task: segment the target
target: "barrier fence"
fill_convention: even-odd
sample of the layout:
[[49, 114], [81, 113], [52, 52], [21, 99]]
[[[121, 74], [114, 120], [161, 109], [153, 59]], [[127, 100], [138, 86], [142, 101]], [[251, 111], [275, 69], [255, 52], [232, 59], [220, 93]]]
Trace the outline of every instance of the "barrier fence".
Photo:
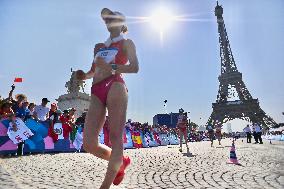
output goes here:
[[[66, 134], [65, 127], [60, 123], [54, 125], [54, 131], [50, 131], [49, 122], [38, 122], [32, 119], [29, 119], [24, 122], [20, 120], [16, 121], [19, 129], [16, 133], [12, 131], [11, 125], [9, 121], [4, 119], [0, 121], [0, 155], [11, 154], [15, 154], [17, 150], [18, 146], [17, 142], [20, 142], [24, 140], [24, 153], [28, 153], [30, 152], [34, 153], [53, 152], [71, 152], [80, 151], [84, 149], [82, 148], [83, 142], [83, 131], [81, 127], [78, 128], [75, 133], [70, 133]], [[162, 146], [179, 144], [179, 140], [178, 136], [174, 133], [165, 134], [161, 133], [146, 131], [130, 131], [129, 129], [125, 128], [123, 137], [124, 141], [124, 149], [135, 148], [142, 148]], [[108, 133], [103, 130], [99, 135], [99, 142], [102, 144], [111, 145], [109, 140]], [[266, 135], [262, 137], [268, 140], [273, 140], [284, 141], [284, 134], [280, 135]]]
[[[18, 146], [17, 142], [21, 142], [23, 139], [26, 133], [31, 132], [32, 134], [28, 135], [28, 139], [24, 140], [24, 153], [28, 153], [30, 152], [34, 153], [53, 152], [74, 152], [82, 149], [83, 139], [83, 131], [80, 127], [74, 134], [72, 141], [71, 139], [72, 137], [68, 135], [68, 137], [64, 136], [64, 126], [60, 123], [54, 125], [54, 130], [55, 131], [51, 132], [49, 126], [49, 122], [38, 122], [32, 119], [29, 119], [24, 122], [19, 121], [17, 124], [18, 128], [23, 127], [23, 129], [18, 130], [18, 134], [13, 133], [11, 125], [8, 120], [0, 120], [0, 154], [4, 155], [7, 154], [12, 154], [16, 153]], [[179, 144], [179, 140], [177, 135], [173, 133], [167, 134], [158, 133], [154, 132], [130, 131], [127, 127], [124, 131], [124, 149], [135, 148], [139, 148], [156, 147], [158, 146]], [[99, 138], [99, 142], [103, 144], [110, 145], [108, 135], [108, 133], [101, 131]], [[12, 136], [11, 133], [8, 137], [9, 132], [14, 134]], [[10, 139], [14, 136], [13, 140]]]

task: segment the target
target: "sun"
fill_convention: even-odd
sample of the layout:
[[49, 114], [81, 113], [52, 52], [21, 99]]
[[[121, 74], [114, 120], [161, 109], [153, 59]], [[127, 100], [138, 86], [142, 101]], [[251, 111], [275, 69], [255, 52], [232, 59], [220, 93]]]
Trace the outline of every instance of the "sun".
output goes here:
[[152, 15], [152, 16], [149, 17], [149, 20], [152, 26], [160, 32], [163, 32], [170, 27], [174, 18], [174, 17], [171, 11], [165, 8], [158, 8], [160, 9], [156, 9]]

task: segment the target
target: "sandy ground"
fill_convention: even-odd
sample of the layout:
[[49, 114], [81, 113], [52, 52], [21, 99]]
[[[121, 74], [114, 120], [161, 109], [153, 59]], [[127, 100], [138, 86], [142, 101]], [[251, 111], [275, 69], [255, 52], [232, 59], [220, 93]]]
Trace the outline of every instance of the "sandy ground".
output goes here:
[[[133, 162], [127, 171], [126, 176], [121, 185], [111, 187], [114, 188], [131, 188], [135, 189], [158, 188], [174, 189], [183, 188], [280, 188], [284, 188], [284, 142], [275, 142], [271, 145], [268, 141], [264, 141], [264, 145], [256, 144], [248, 144], [239, 139], [236, 143], [236, 153], [241, 166], [229, 164], [228, 163], [231, 140], [227, 139], [222, 141], [222, 146], [216, 145], [212, 148], [209, 141], [192, 143], [189, 144], [192, 155], [187, 153], [184, 147], [184, 153], [180, 153], [177, 146], [165, 146], [152, 148], [134, 149], [125, 150], [125, 154], [129, 155]], [[59, 154], [42, 154], [0, 159], [0, 189], [23, 188], [98, 188], [104, 176], [106, 170], [107, 162], [99, 159], [87, 153], [63, 153]]]

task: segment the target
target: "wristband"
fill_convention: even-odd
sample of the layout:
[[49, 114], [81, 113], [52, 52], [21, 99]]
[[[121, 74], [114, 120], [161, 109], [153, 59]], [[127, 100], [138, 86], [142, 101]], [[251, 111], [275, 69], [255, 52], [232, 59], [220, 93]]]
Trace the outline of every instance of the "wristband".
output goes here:
[[111, 64], [112, 71], [111, 69], [112, 76], [113, 75], [115, 75], [117, 68], [118, 67], [117, 64]]

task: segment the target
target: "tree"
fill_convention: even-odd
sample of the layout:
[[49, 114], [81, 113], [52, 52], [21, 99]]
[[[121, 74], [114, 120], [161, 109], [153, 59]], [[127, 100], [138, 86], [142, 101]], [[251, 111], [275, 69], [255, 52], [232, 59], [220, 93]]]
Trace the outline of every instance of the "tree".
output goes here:
[[198, 125], [196, 123], [192, 122], [190, 122], [189, 127], [190, 130], [198, 128]]

